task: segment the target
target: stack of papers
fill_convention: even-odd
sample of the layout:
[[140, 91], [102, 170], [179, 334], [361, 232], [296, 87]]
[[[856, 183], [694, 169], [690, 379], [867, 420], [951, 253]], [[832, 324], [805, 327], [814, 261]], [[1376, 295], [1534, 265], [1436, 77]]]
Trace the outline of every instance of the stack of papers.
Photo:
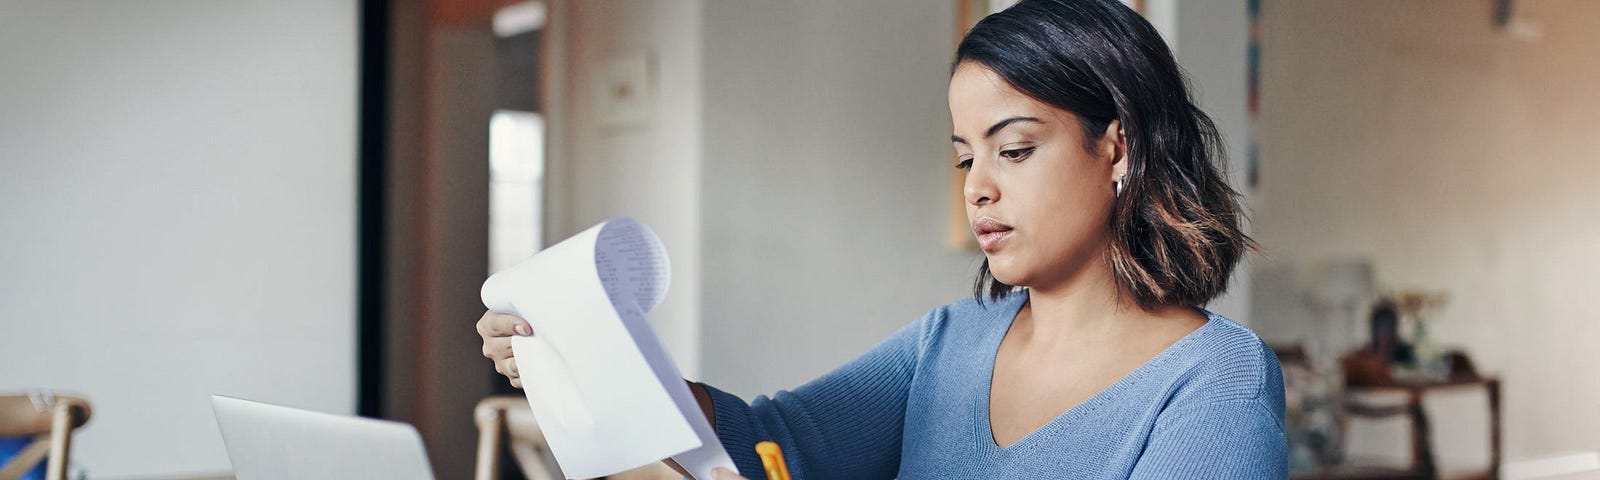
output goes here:
[[736, 469], [644, 314], [664, 301], [671, 270], [664, 246], [653, 232], [637, 221], [621, 218], [601, 223], [557, 244], [504, 271], [492, 275], [482, 287], [482, 299], [489, 310], [521, 316], [531, 324], [535, 335], [512, 337], [513, 354], [532, 410], [563, 474], [569, 478], [591, 478], [616, 474], [670, 457], [698, 479], [710, 479], [713, 467]]

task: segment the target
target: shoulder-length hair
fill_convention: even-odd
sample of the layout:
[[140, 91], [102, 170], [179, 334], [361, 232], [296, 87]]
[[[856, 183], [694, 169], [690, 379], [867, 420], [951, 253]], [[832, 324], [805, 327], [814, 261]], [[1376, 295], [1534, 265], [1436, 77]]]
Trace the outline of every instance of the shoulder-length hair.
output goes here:
[[[1126, 137], [1128, 167], [1110, 219], [1111, 245], [1108, 259], [1120, 291], [1129, 293], [1143, 309], [1166, 305], [1200, 306], [1225, 292], [1231, 272], [1244, 254], [1257, 246], [1243, 231], [1238, 193], [1227, 184], [1223, 166], [1226, 154], [1214, 123], [1192, 102], [1184, 76], [1168, 47], [1151, 24], [1117, 0], [1026, 0], [980, 21], [959, 44], [952, 70], [969, 61], [987, 67], [1025, 95], [1076, 115], [1090, 149], [1113, 120], [1119, 120]], [[974, 296], [998, 300], [1011, 292], [1013, 288], [993, 278], [985, 259], [974, 284]]]

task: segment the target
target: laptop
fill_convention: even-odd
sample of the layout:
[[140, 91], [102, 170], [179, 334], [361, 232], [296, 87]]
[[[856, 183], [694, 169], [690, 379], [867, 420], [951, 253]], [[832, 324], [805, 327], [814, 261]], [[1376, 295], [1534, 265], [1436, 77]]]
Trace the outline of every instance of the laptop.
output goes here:
[[212, 395], [212, 406], [237, 480], [274, 480], [369, 479], [432, 480], [433, 476], [420, 435], [412, 426], [403, 423], [315, 412], [221, 396]]

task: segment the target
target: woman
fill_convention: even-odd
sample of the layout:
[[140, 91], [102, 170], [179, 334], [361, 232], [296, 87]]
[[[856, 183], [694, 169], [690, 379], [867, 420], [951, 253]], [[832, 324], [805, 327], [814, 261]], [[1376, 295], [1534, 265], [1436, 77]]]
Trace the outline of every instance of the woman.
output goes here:
[[[1275, 357], [1249, 329], [1199, 308], [1223, 292], [1235, 264], [1254, 244], [1241, 232], [1239, 207], [1217, 164], [1224, 157], [1212, 122], [1192, 104], [1174, 58], [1152, 26], [1117, 0], [1026, 0], [975, 25], [958, 48], [949, 90], [957, 168], [968, 170], [964, 188], [967, 214], [986, 258], [976, 281], [974, 298], [937, 308], [846, 365], [806, 385], [749, 403], [707, 385], [690, 384], [724, 444], [746, 476], [762, 477], [752, 445], [768, 438], [781, 444], [795, 478], [828, 479], [872, 478], [1286, 478], [1282, 375]], [[487, 355], [518, 386], [506, 335], [529, 327], [520, 319], [488, 312], [479, 322]]]

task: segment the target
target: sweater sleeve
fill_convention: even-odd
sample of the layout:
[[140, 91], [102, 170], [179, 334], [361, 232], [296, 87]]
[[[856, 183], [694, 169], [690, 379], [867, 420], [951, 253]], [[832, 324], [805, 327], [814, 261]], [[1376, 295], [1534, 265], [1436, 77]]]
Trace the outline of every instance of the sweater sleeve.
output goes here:
[[715, 427], [721, 441], [743, 475], [753, 480], [766, 479], [753, 445], [764, 440], [773, 440], [782, 448], [793, 479], [892, 479], [898, 471], [907, 394], [929, 327], [938, 311], [904, 327], [863, 355], [837, 369], [791, 391], [780, 391], [771, 397], [759, 396], [747, 405], [741, 398], [708, 386], [716, 416]]

